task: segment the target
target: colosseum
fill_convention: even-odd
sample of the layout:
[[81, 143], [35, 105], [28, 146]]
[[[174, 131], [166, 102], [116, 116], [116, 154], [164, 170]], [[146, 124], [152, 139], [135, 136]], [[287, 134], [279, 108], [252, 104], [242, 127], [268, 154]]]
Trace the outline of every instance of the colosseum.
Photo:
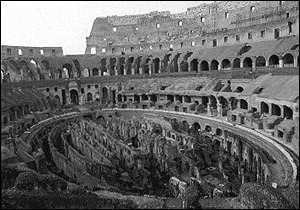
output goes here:
[[158, 11], [137, 15], [99, 17], [94, 20], [90, 34], [86, 39], [85, 54], [64, 55], [62, 47], [33, 47], [1, 45], [1, 185], [2, 189], [1, 208], [130, 208], [165, 208], [169, 209], [210, 208], [299, 208], [299, 1], [216, 1], [212, 3], [202, 3], [181, 13], [172, 14], [168, 11]]

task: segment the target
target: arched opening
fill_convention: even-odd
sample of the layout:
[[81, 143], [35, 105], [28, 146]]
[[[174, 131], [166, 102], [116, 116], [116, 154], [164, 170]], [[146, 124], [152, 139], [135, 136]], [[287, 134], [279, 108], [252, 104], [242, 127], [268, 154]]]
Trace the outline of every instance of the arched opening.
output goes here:
[[191, 103], [191, 97], [189, 96], [184, 96], [184, 102], [187, 103]]
[[127, 62], [127, 75], [131, 75], [132, 73], [133, 64], [134, 60], [134, 57], [130, 57]]
[[174, 102], [174, 96], [172, 95], [167, 95], [167, 100], [173, 102]]
[[102, 90], [102, 104], [106, 104], [109, 100], [108, 90], [107, 87], [103, 87]]
[[140, 102], [140, 96], [138, 95], [134, 95], [134, 102]]
[[178, 102], [182, 103], [182, 96], [178, 95], [175, 96], [176, 101], [180, 101]]
[[106, 62], [106, 58], [103, 58], [102, 60], [101, 58], [100, 65], [101, 76], [105, 76], [108, 75], [106, 64], [108, 64]]
[[135, 62], [135, 74], [140, 74], [141, 65], [142, 57], [143, 56], [138, 56], [138, 57]]
[[118, 74], [120, 75], [124, 75], [125, 73], [125, 58], [123, 57], [121, 57], [119, 61], [119, 70]]
[[242, 109], [246, 109], [247, 111], [248, 107], [248, 102], [246, 100], [242, 99], [240, 99], [240, 108]]
[[157, 102], [157, 96], [153, 94], [148, 97], [150, 97], [150, 101], [155, 102]]
[[272, 109], [271, 115], [280, 116], [281, 116], [281, 110], [279, 106], [275, 104], [271, 103], [271, 111]]
[[263, 102], [261, 102], [261, 114], [269, 114], [269, 107], [267, 103]]
[[219, 97], [218, 98], [218, 99], [220, 103], [221, 105], [222, 103], [222, 108], [225, 109], [229, 106], [229, 101], [228, 103], [227, 99], [222, 96], [221, 96]]
[[266, 60], [263, 56], [259, 56], [256, 60], [256, 65], [257, 67], [266, 66]]
[[195, 122], [195, 124], [194, 122], [191, 128], [190, 133], [190, 134], [196, 136], [196, 137], [200, 135], [201, 133], [201, 127], [199, 123]]
[[235, 58], [233, 62], [233, 68], [240, 68], [240, 66], [241, 62], [239, 58]]
[[99, 76], [99, 70], [97, 68], [93, 68], [92, 72], [92, 76]]
[[283, 60], [283, 66], [286, 67], [293, 67], [294, 65], [294, 56], [292, 54], [288, 53], [284, 55]]
[[184, 60], [180, 63], [180, 71], [183, 72], [188, 72], [188, 62]]
[[67, 63], [63, 65], [63, 70], [65, 73], [66, 78], [73, 78], [73, 74], [72, 65], [68, 63]]
[[58, 75], [58, 77], [59, 79], [63, 77], [62, 74], [63, 76], [63, 71], [61, 69], [57, 69]]
[[144, 94], [142, 94], [142, 101], [144, 101], [148, 100], [148, 96]]
[[89, 102], [93, 101], [93, 97], [92, 93], [88, 92], [90, 93], [87, 93], [87, 101]]
[[217, 128], [216, 131], [216, 135], [218, 136], [222, 136], [222, 130], [219, 128]]
[[240, 93], [244, 91], [244, 88], [240, 86], [238, 86], [234, 92]]
[[201, 71], [209, 71], [209, 66], [208, 62], [204, 60], [205, 61], [202, 61], [200, 65]]
[[293, 110], [285, 105], [283, 107], [283, 112], [284, 118], [289, 119], [293, 119]]
[[154, 73], [159, 73], [160, 60], [161, 59], [157, 58], [153, 60], [154, 68]]
[[59, 95], [55, 95], [55, 99], [60, 103], [61, 103], [60, 98], [60, 96]]
[[208, 132], [212, 132], [212, 130], [211, 126], [207, 125], [205, 127], [205, 131]]
[[189, 129], [189, 125], [187, 121], [183, 120], [185, 121], [182, 121], [181, 126], [181, 130], [187, 133], [188, 133]]
[[198, 59], [193, 59], [190, 64], [191, 71], [199, 72], [198, 71], [198, 63], [199, 65]]
[[111, 58], [110, 61], [110, 75], [115, 75], [116, 65], [116, 58]]
[[174, 66], [174, 72], [178, 72], [179, 71], [178, 64], [178, 60], [181, 54], [182, 53], [177, 53], [172, 61], [172, 65]]
[[215, 96], [211, 95], [209, 96], [210, 100], [211, 106], [214, 110], [215, 109], [217, 108], [217, 100]]
[[73, 59], [74, 67], [75, 65], [75, 70], [77, 73], [77, 77], [81, 77], [81, 67], [79, 61], [75, 59], [74, 61]]
[[211, 65], [211, 70], [218, 70], [219, 62], [216, 60], [212, 60]]
[[243, 67], [252, 67], [252, 59], [250, 57], [246, 57], [243, 61]]
[[269, 62], [270, 67], [271, 66], [275, 66], [279, 65], [279, 57], [276, 55], [272, 55], [271, 57], [270, 55]]
[[203, 96], [202, 99], [202, 103], [205, 107], [206, 108], [209, 101], [209, 98], [207, 96]]
[[151, 59], [149, 58], [147, 58], [143, 66], [144, 74], [149, 74], [150, 70], [149, 65], [149, 63]]
[[21, 55], [19, 56], [23, 55], [23, 50], [22, 49], [18, 49], [18, 55]]
[[70, 92], [71, 103], [76, 104], [80, 103], [79, 102], [78, 97], [78, 91], [74, 89], [73, 88]]
[[229, 60], [228, 59], [224, 59], [222, 62], [222, 69], [223, 69], [227, 70], [231, 68], [231, 65]]

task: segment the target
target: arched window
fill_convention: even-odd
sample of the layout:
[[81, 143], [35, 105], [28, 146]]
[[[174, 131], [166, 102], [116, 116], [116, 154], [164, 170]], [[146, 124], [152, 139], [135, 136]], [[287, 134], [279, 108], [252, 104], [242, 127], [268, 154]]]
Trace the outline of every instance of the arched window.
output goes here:
[[18, 55], [21, 55], [19, 56], [23, 55], [23, 53], [22, 49], [18, 49]]
[[96, 47], [92, 47], [91, 50], [91, 54], [96, 54]]

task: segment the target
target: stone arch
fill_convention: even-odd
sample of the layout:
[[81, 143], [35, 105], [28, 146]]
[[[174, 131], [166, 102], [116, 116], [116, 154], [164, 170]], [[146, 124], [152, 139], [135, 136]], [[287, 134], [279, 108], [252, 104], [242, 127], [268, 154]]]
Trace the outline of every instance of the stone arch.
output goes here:
[[77, 73], [76, 77], [81, 77], [81, 66], [78, 60], [76, 59], [73, 60], [73, 61], [75, 68], [75, 69]]
[[182, 126], [181, 129], [186, 132], [188, 133], [189, 129], [189, 125], [187, 121], [185, 119], [183, 122], [182, 120], [182, 124], [181, 122]]
[[223, 59], [222, 62], [222, 69], [230, 69], [231, 68], [231, 64], [229, 59]]
[[283, 57], [283, 66], [286, 67], [294, 67], [294, 56], [290, 53], [286, 53]]
[[90, 69], [88, 68], [84, 68], [83, 72], [83, 76], [86, 77], [90, 77], [91, 73], [90, 74]]
[[127, 74], [129, 75], [133, 74], [132, 69], [133, 67], [134, 57], [130, 57], [129, 59], [128, 57], [127, 64]]
[[109, 72], [110, 70], [110, 75], [115, 75], [116, 63], [117, 62], [116, 58], [112, 57], [111, 59], [110, 57], [110, 67]]
[[191, 97], [187, 95], [185, 95], [184, 98], [184, 102], [187, 103], [191, 103]]
[[71, 90], [70, 91], [70, 99], [71, 103], [75, 104], [79, 104], [79, 100], [78, 91], [74, 89], [73, 89]]
[[153, 61], [154, 69], [154, 73], [159, 73], [160, 63], [160, 59], [159, 58], [155, 58]]
[[50, 79], [52, 77], [52, 73], [50, 69], [50, 65], [48, 61], [47, 60], [43, 60], [39, 63], [41, 63], [41, 66], [42, 72], [40, 73], [44, 74], [46, 79]]
[[263, 113], [269, 114], [269, 105], [266, 103], [262, 101], [261, 104], [261, 114], [265, 114]]
[[218, 70], [219, 62], [216, 60], [212, 60], [211, 62], [211, 66], [209, 67], [211, 67], [210, 70]]
[[140, 74], [140, 70], [141, 66], [142, 56], [138, 56], [138, 57], [135, 62], [135, 73], [133, 74]]
[[106, 58], [102, 58], [100, 62], [100, 66], [101, 76], [105, 76], [108, 75], [106, 64], [107, 64]]
[[99, 70], [97, 68], [93, 68], [92, 71], [92, 76], [99, 76]]
[[281, 111], [280, 107], [276, 104], [271, 103], [271, 115], [280, 116], [281, 116]]
[[73, 69], [71, 64], [67, 63], [66, 62], [63, 66], [63, 71], [65, 72], [66, 78], [73, 78]]
[[266, 66], [266, 59], [262, 56], [258, 56], [256, 60], [256, 65], [257, 67]]
[[248, 109], [248, 102], [246, 100], [242, 99], [240, 99], [240, 108], [243, 109]]
[[274, 66], [279, 65], [279, 56], [275, 55], [271, 55], [269, 58], [269, 65], [272, 66], [273, 65]]
[[285, 105], [283, 105], [283, 117], [287, 119], [293, 119], [293, 110], [289, 107]]
[[108, 88], [106, 87], [102, 87], [102, 104], [106, 104], [109, 100], [109, 95]]
[[91, 92], [88, 92], [87, 95], [87, 100], [88, 102], [93, 101], [93, 96]]
[[198, 67], [199, 63], [198, 59], [193, 59], [190, 63], [190, 71], [198, 72]]
[[174, 68], [174, 72], [178, 72], [179, 71], [178, 62], [179, 58], [181, 54], [182, 53], [177, 53], [172, 61]]
[[222, 136], [222, 130], [219, 128], [217, 128], [216, 131], [216, 135], [218, 136]]
[[240, 93], [244, 91], [244, 88], [242, 86], [238, 86], [234, 92]]
[[119, 57], [119, 64], [118, 75], [125, 75], [125, 57], [121, 57], [120, 59]]
[[246, 57], [245, 59], [244, 57], [243, 63], [243, 67], [252, 67], [252, 59], [250, 57]]
[[198, 122], [194, 122], [191, 127], [190, 132], [191, 134], [196, 136], [201, 134], [201, 126]]
[[149, 58], [147, 58], [143, 66], [143, 73], [146, 74], [150, 74], [150, 70], [149, 65], [150, 67], [149, 63], [151, 59]]
[[217, 107], [217, 100], [215, 96], [211, 95], [209, 96], [210, 100], [210, 101], [212, 108], [216, 109]]
[[233, 68], [240, 68], [241, 61], [240, 58], [235, 58], [233, 61]]
[[203, 60], [200, 65], [200, 70], [203, 71], [209, 71], [209, 63], [207, 61]]
[[54, 96], [56, 100], [58, 100], [61, 104], [60, 96], [58, 95], [56, 95]]
[[206, 125], [205, 127], [205, 131], [208, 132], [212, 132], [212, 127], [210, 125]]

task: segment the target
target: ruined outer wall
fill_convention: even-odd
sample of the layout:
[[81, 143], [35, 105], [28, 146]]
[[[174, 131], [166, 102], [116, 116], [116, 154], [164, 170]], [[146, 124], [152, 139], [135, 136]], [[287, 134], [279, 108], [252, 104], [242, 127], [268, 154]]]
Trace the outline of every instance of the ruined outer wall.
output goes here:
[[[287, 25], [288, 21], [292, 22], [294, 30], [291, 34], [298, 34], [299, 24], [298, 20], [299, 14], [299, 6], [297, 1], [236, 1], [227, 1], [223, 2], [217, 2], [217, 4], [202, 4], [197, 7], [188, 8], [185, 13], [171, 14], [168, 12], [152, 12], [143, 15], [125, 16], [111, 16], [95, 19], [90, 36], [86, 38], [87, 43], [86, 54], [91, 54], [91, 48], [95, 47], [98, 54], [104, 54], [119, 53], [123, 51], [127, 53], [145, 51], [154, 51], [169, 50], [172, 43], [175, 48], [180, 48], [202, 47], [202, 39], [207, 39], [204, 46], [208, 47], [212, 47], [212, 39], [217, 39], [218, 46], [223, 45], [223, 36], [229, 36], [227, 44], [236, 44], [235, 35], [240, 33], [240, 39], [239, 43], [262, 41], [259, 39], [261, 30], [266, 30], [264, 39], [274, 39], [273, 32], [275, 28], [280, 28], [281, 36], [290, 35], [287, 31]], [[249, 31], [253, 33], [253, 37], [250, 41], [247, 35]], [[195, 41], [195, 46], [191, 46], [191, 41]], [[106, 52], [101, 52], [104, 47]], [[153, 49], [149, 49], [151, 44]], [[159, 24], [159, 29], [156, 25]]]
[[[1, 45], [1, 53], [2, 57], [34, 57], [53, 56], [63, 56], [63, 51], [62, 47], [40, 47], [20, 46], [15, 46], [5, 45]], [[22, 53], [20, 55], [20, 49]]]

